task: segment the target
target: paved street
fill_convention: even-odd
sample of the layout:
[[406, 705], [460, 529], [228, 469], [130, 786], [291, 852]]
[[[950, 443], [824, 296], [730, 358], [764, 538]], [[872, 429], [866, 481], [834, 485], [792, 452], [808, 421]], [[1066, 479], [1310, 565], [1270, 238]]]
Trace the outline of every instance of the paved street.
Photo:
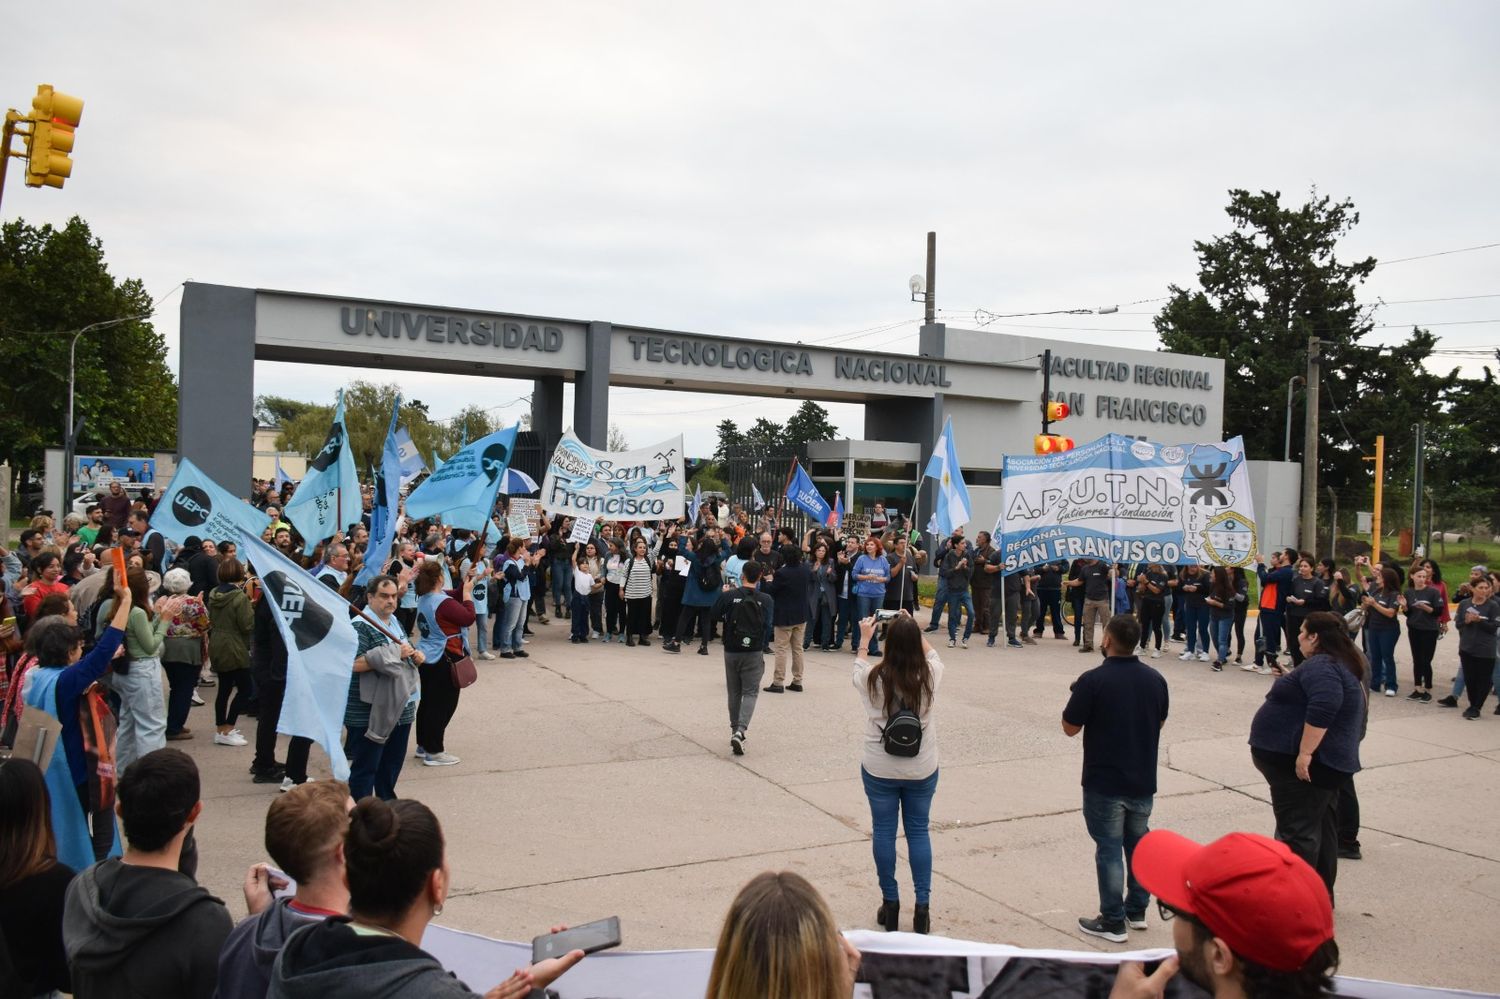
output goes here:
[[[868, 841], [870, 818], [857, 774], [861, 712], [849, 680], [849, 653], [809, 654], [805, 694], [761, 695], [744, 758], [730, 756], [720, 649], [707, 658], [609, 644], [569, 645], [563, 626], [537, 627], [529, 663], [481, 662], [481, 681], [464, 693], [448, 742], [463, 764], [449, 768], [406, 767], [399, 790], [434, 807], [446, 827], [455, 890], [441, 924], [497, 937], [527, 939], [555, 921], [578, 922], [619, 913], [628, 949], [711, 947], [727, 905], [743, 881], [765, 868], [795, 868], [825, 892], [843, 926], [871, 928], [879, 899]], [[1035, 947], [1084, 949], [1111, 946], [1077, 932], [1075, 919], [1097, 911], [1091, 847], [1080, 813], [1080, 743], [1060, 733], [1059, 715], [1073, 677], [1098, 661], [1048, 637], [1037, 648], [941, 650], [949, 668], [938, 699], [941, 779], [934, 803], [933, 931], [950, 936]], [[1408, 702], [1403, 697], [1375, 699], [1358, 787], [1363, 811], [1363, 861], [1340, 863], [1337, 919], [1344, 974], [1425, 984], [1500, 990], [1494, 935], [1500, 919], [1500, 716], [1464, 722], [1454, 710]], [[1171, 685], [1172, 713], [1164, 733], [1154, 824], [1204, 841], [1233, 830], [1273, 832], [1264, 783], [1251, 764], [1245, 734], [1270, 678], [1177, 661], [1176, 648], [1155, 662]], [[190, 723], [200, 736], [182, 744], [204, 767], [206, 804], [199, 827], [200, 878], [243, 915], [239, 885], [246, 865], [261, 858], [262, 820], [275, 787], [251, 785], [246, 771], [252, 751], [210, 745], [208, 708], [197, 708]], [[1437, 668], [1444, 694], [1457, 662], [1452, 638], [1439, 645]], [[1132, 934], [1131, 946], [1171, 945], [1152, 909], [1150, 930]], [[910, 922], [910, 881], [902, 867], [903, 929]], [[1403, 679], [1410, 670], [1404, 641], [1397, 655]], [[314, 773], [327, 774], [326, 760], [314, 750]]]

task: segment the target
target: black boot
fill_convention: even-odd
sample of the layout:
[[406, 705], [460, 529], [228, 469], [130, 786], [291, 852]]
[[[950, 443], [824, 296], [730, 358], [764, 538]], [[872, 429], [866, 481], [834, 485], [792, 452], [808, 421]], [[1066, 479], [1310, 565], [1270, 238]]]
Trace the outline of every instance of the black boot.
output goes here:
[[635, 637], [632, 635], [627, 635], [625, 641], [625, 645], [628, 647], [634, 647], [636, 644]]
[[930, 932], [930, 919], [929, 906], [926, 904], [917, 904], [914, 909], [913, 922], [913, 933], [926, 934]]
[[894, 931], [898, 930], [900, 901], [883, 900], [877, 915], [877, 924], [887, 931]]

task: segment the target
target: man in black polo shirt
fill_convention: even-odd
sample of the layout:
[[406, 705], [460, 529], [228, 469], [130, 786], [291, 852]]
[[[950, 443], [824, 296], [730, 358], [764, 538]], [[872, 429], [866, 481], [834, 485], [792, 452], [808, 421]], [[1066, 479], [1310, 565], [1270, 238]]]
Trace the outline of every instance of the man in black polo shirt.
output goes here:
[[1055, 639], [1064, 638], [1064, 626], [1061, 608], [1062, 589], [1066, 563], [1060, 561], [1044, 564], [1036, 570], [1040, 578], [1036, 586], [1036, 592], [1040, 602], [1040, 611], [1035, 622], [1034, 637], [1040, 637], [1044, 634], [1046, 619], [1050, 613]]
[[1094, 648], [1095, 621], [1103, 624], [1109, 620], [1112, 612], [1112, 587], [1109, 564], [1099, 559], [1082, 559], [1077, 577], [1069, 580], [1067, 585], [1075, 589], [1081, 589], [1083, 594], [1080, 653], [1092, 652]]
[[1118, 943], [1127, 941], [1126, 928], [1144, 929], [1149, 895], [1130, 871], [1127, 892], [1125, 876], [1137, 843], [1146, 834], [1155, 792], [1159, 733], [1168, 715], [1168, 686], [1162, 674], [1139, 661], [1135, 654], [1140, 636], [1140, 623], [1130, 614], [1112, 616], [1106, 626], [1100, 648], [1106, 658], [1101, 665], [1080, 675], [1062, 715], [1062, 730], [1070, 737], [1084, 731], [1083, 812], [1088, 831], [1096, 846], [1096, 871], [1100, 900], [1099, 916], [1078, 921], [1083, 932]]

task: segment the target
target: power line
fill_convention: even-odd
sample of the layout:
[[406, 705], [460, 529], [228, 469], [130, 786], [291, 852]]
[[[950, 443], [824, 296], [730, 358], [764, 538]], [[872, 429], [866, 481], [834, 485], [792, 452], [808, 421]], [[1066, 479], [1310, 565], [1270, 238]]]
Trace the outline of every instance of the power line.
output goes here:
[[1489, 249], [1500, 247], [1500, 242], [1454, 249], [1396, 259], [1378, 261], [1376, 267], [1449, 255]]

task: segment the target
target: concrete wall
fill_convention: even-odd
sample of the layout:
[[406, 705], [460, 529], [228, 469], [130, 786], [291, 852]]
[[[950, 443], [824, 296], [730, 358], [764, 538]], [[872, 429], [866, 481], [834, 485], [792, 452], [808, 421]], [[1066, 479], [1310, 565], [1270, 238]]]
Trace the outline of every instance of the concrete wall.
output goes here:
[[1249, 461], [1245, 467], [1250, 480], [1257, 521], [1258, 547], [1264, 553], [1274, 549], [1298, 546], [1300, 509], [1301, 467], [1299, 462]]

